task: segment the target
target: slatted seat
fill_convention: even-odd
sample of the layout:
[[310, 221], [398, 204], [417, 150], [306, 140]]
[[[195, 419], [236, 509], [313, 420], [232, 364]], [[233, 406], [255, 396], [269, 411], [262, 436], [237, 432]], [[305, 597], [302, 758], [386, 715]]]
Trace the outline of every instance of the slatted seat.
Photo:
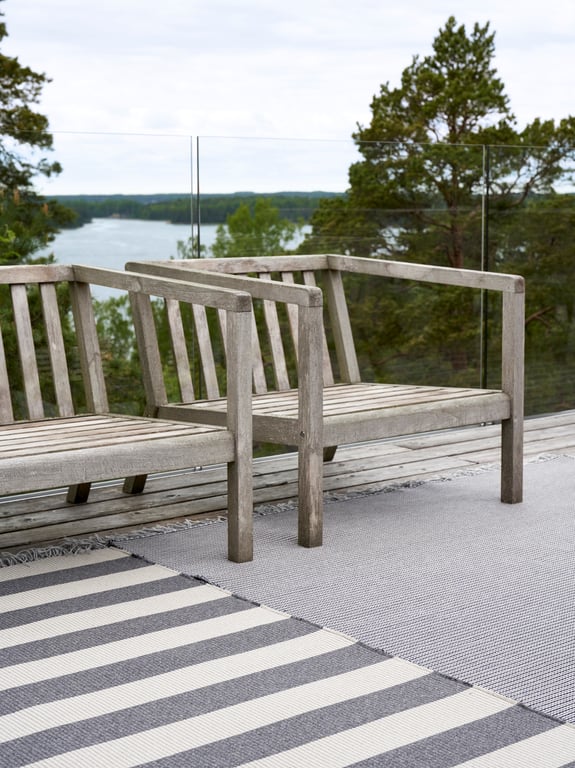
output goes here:
[[[148, 474], [222, 463], [228, 464], [228, 496], [229, 516], [228, 557], [241, 562], [252, 558], [251, 381], [242, 362], [250, 353], [251, 297], [241, 292], [109, 270], [76, 266], [44, 266], [0, 267], [0, 289], [4, 291], [0, 341], [0, 497], [69, 486], [68, 501], [75, 504], [87, 501], [92, 482], [125, 477], [124, 490], [130, 493], [142, 492]], [[226, 417], [220, 426], [214, 426], [110, 412], [102, 350], [92, 303], [90, 284], [127, 291], [139, 317], [154, 322], [154, 313], [151, 297], [161, 297], [176, 305], [213, 306], [227, 317], [228, 387]], [[144, 350], [155, 340], [148, 335], [141, 343]], [[16, 347], [18, 361], [11, 353]]]
[[[338, 445], [488, 422], [502, 422], [501, 500], [512, 504], [522, 500], [523, 444], [524, 281], [516, 276], [328, 254], [324, 255], [129, 263], [126, 268], [143, 273], [170, 276], [184, 280], [208, 280], [221, 286], [234, 286], [250, 292], [254, 300], [263, 300], [263, 309], [253, 338], [253, 439], [298, 447], [299, 487], [299, 543], [314, 547], [322, 541], [322, 460], [332, 458]], [[345, 273], [359, 274], [371, 279], [406, 280], [495, 292], [502, 296], [502, 380], [500, 389], [427, 386], [362, 382], [342, 278]], [[227, 406], [216, 391], [208, 391], [198, 398], [189, 391], [178, 400], [167, 399], [161, 387], [149, 387], [147, 394], [150, 411], [160, 417], [222, 424]], [[285, 305], [297, 368], [297, 382], [292, 384], [286, 333], [279, 320], [279, 305]], [[182, 378], [186, 376], [190, 363], [182, 356]], [[318, 285], [322, 286], [326, 312], [324, 316]], [[331, 351], [324, 329], [324, 319], [332, 340]], [[175, 338], [183, 333], [176, 323], [172, 332]], [[273, 368], [273, 385], [265, 373]]]

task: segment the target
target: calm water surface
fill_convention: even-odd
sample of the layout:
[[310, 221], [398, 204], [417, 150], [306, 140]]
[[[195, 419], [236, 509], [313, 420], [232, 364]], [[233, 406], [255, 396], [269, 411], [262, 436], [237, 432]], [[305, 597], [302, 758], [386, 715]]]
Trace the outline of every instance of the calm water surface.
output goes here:
[[[38, 252], [39, 256], [54, 254], [58, 263], [67, 264], [75, 263], [123, 270], [127, 261], [150, 260], [166, 260], [177, 257], [177, 241], [187, 241], [192, 233], [190, 224], [172, 224], [165, 222], [107, 218], [95, 218], [89, 223], [77, 229], [64, 230], [58, 234], [49, 248]], [[200, 233], [200, 243], [208, 249], [215, 241], [217, 224], [203, 224]], [[100, 299], [118, 293], [104, 288], [96, 288], [93, 294]], [[304, 226], [304, 232], [310, 228]]]
[[[177, 241], [187, 241], [191, 234], [191, 229], [188, 225], [125, 219], [100, 218], [77, 229], [65, 230], [58, 234], [51, 246], [39, 255], [53, 253], [59, 263], [79, 263], [123, 270], [126, 262], [132, 260], [163, 260], [177, 256]], [[201, 229], [201, 244], [209, 246], [215, 241], [216, 225], [203, 225]]]
[[[172, 257], [177, 257], [177, 241], [187, 241], [191, 234], [191, 225], [174, 224], [127, 219], [97, 218], [91, 222], [77, 229], [64, 230], [58, 234], [50, 247], [37, 254], [41, 256], [54, 254], [58, 263], [67, 264], [75, 263], [123, 270], [126, 262], [140, 260], [166, 260]], [[201, 244], [209, 247], [215, 240], [217, 225], [202, 225], [200, 239]], [[103, 288], [94, 288], [94, 295], [99, 299], [118, 294], [114, 290]]]

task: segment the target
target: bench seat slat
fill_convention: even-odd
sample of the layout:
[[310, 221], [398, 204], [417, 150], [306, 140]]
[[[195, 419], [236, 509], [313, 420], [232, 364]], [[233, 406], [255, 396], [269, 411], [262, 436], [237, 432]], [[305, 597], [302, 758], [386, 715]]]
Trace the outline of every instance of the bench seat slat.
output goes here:
[[76, 422], [68, 425], [64, 419], [49, 431], [42, 429], [35, 430], [32, 425], [28, 432], [14, 431], [7, 427], [0, 427], [0, 457], [20, 456], [104, 445], [115, 445], [130, 442], [137, 443], [143, 440], [156, 440], [179, 435], [203, 434], [212, 431], [211, 427], [176, 424], [159, 420], [135, 419], [127, 423], [121, 418], [117, 420], [110, 416], [106, 421], [90, 429], [83, 428]]
[[[76, 443], [54, 437], [51, 450], [46, 446], [46, 452], [24, 447], [21, 453], [15, 440], [12, 455], [2, 456], [0, 463], [0, 496], [22, 492], [28, 482], [30, 490], [37, 490], [146, 473], [168, 471], [181, 468], [184, 455], [189, 466], [206, 463], [233, 462], [235, 449], [233, 435], [224, 429], [213, 428], [207, 429], [189, 425], [183, 429], [175, 429], [172, 436], [161, 421], [143, 419], [148, 428], [137, 437], [113, 438], [114, 418], [110, 416], [108, 426], [111, 433], [105, 441], [93, 441], [88, 437]], [[24, 456], [26, 463], [27, 478], [23, 481], [20, 473]]]

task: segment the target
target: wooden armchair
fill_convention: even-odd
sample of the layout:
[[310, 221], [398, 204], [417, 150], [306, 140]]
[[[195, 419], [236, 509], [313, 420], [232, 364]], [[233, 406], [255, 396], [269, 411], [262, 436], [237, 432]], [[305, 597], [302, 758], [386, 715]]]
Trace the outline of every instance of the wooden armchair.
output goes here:
[[[92, 482], [125, 477], [125, 492], [142, 492], [147, 474], [226, 462], [228, 466], [228, 558], [239, 562], [252, 559], [252, 434], [250, 374], [244, 362], [251, 354], [251, 298], [240, 291], [111, 270], [76, 266], [0, 266], [0, 497], [67, 486], [69, 503], [86, 502]], [[173, 309], [188, 305], [197, 308], [214, 307], [225, 316], [227, 332], [227, 376], [226, 419], [218, 426], [110, 412], [102, 349], [94, 312], [90, 284], [121, 290], [129, 294], [138, 322], [136, 332], [147, 375], [156, 376], [157, 371], [147, 372], [159, 354], [151, 295], [170, 302]], [[6, 503], [0, 521], [0, 533], [10, 530], [10, 503]]]
[[[137, 272], [212, 283], [249, 291], [254, 299], [263, 299], [263, 316], [254, 337], [252, 362], [254, 378], [253, 415], [254, 439], [274, 443], [297, 446], [299, 455], [299, 543], [305, 546], [318, 546], [322, 540], [322, 462], [334, 456], [337, 445], [489, 422], [501, 422], [501, 500], [512, 504], [522, 500], [523, 452], [524, 280], [516, 276], [328, 254], [322, 255], [132, 263], [126, 267]], [[502, 380], [500, 389], [424, 386], [362, 382], [342, 278], [343, 273], [363, 274], [371, 279], [414, 281], [496, 292], [502, 295]], [[221, 423], [225, 416], [226, 402], [209, 394], [199, 400], [183, 394], [179, 402], [162, 401], [151, 388], [148, 393], [149, 409], [158, 416]], [[290, 383], [286, 361], [288, 338], [282, 338], [278, 321], [278, 305], [285, 303], [297, 359], [297, 384]], [[317, 284], [322, 285], [326, 308], [325, 323], [329, 326], [335, 354], [333, 366], [324, 330], [322, 303]], [[274, 368], [274, 382], [265, 381], [262, 351], [267, 346], [270, 351], [268, 365]]]

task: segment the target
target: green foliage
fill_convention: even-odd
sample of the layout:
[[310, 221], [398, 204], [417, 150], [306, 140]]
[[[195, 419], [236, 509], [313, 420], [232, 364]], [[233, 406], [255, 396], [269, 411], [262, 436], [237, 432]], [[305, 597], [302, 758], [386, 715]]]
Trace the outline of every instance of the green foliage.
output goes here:
[[141, 374], [128, 297], [122, 294], [118, 297], [114, 296], [101, 301], [94, 301], [95, 316], [102, 357], [102, 361], [108, 394], [110, 410], [137, 415], [144, 413], [145, 397], [141, 380]]
[[[228, 216], [232, 214], [242, 205], [246, 205], [252, 213], [260, 196], [254, 192], [224, 194], [202, 194], [200, 201], [190, 196], [174, 194], [142, 195], [69, 195], [57, 197], [58, 202], [74, 211], [76, 217], [70, 226], [80, 226], [94, 218], [116, 217], [146, 220], [168, 221], [172, 223], [187, 224], [198, 219], [198, 206], [200, 219], [203, 224], [225, 224]], [[293, 222], [308, 221], [322, 199], [339, 197], [336, 193], [318, 192], [309, 193], [301, 192], [270, 193], [266, 196], [280, 212], [281, 217]]]
[[211, 248], [212, 257], [271, 256], [287, 252], [290, 243], [302, 226], [281, 217], [278, 209], [274, 207], [270, 200], [263, 198], [257, 198], [253, 211], [245, 204], [240, 205], [236, 211], [228, 216], [226, 226], [219, 225], [216, 232], [216, 238]]
[[177, 248], [176, 259], [180, 260], [198, 258], [203, 258], [208, 256], [208, 250], [206, 246], [200, 243], [200, 242], [196, 236], [192, 236], [185, 241], [177, 241], [176, 248]]
[[[72, 220], [73, 213], [57, 202], [47, 200], [35, 192], [32, 181], [39, 175], [48, 178], [61, 172], [60, 164], [47, 159], [43, 154], [52, 150], [53, 139], [48, 130], [48, 121], [45, 116], [35, 111], [34, 106], [39, 102], [43, 87], [50, 81], [45, 74], [36, 72], [20, 64], [18, 59], [0, 54], [0, 264], [25, 263], [32, 260], [34, 252], [48, 245], [62, 225]], [[6, 24], [0, 21], [0, 45], [7, 35]]]

